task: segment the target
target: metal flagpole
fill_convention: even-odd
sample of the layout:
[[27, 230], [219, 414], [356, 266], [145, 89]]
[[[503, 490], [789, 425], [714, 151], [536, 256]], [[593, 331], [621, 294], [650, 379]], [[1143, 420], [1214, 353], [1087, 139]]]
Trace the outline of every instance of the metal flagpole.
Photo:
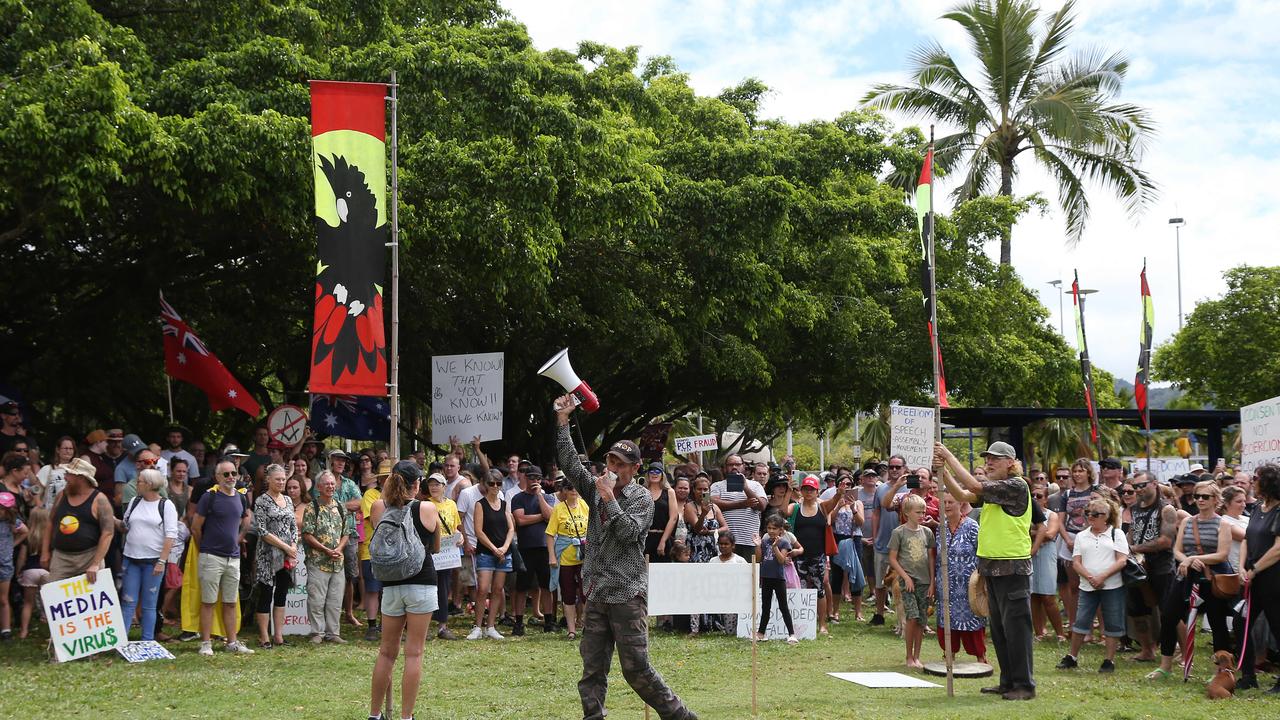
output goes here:
[[[928, 255], [930, 292], [930, 343], [932, 360], [935, 419], [935, 437], [940, 443], [942, 438], [941, 421], [940, 372], [937, 327], [937, 303], [935, 233], [933, 225], [933, 179], [931, 171], [929, 188], [930, 198], [928, 217], [924, 227], [928, 233], [926, 245]], [[945, 513], [947, 490], [945, 481], [941, 485], [942, 521], [940, 525], [940, 541], [942, 550], [940, 554], [940, 567], [942, 576], [941, 599], [944, 638], [947, 692], [949, 697], [954, 697], [953, 678], [954, 655], [950, 607], [948, 550], [949, 546], [949, 528]], [[934, 129], [931, 124], [929, 152], [931, 156], [934, 147]]]
[[389, 384], [390, 424], [389, 453], [394, 462], [400, 459], [400, 436], [399, 423], [400, 415], [398, 385], [399, 292], [399, 238], [398, 215], [398, 87], [395, 70], [391, 70], [389, 84], [390, 94], [387, 99], [391, 106], [391, 200], [390, 204], [392, 261], [391, 282], [391, 326], [389, 356]]

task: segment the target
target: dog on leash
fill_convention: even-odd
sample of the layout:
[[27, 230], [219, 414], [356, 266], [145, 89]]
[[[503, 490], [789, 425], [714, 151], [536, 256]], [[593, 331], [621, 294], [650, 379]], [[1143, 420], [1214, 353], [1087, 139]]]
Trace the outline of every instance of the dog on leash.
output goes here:
[[1223, 699], [1232, 697], [1236, 688], [1235, 669], [1235, 657], [1228, 651], [1218, 651], [1213, 654], [1213, 661], [1217, 668], [1217, 672], [1207, 686], [1207, 696], [1211, 699]]

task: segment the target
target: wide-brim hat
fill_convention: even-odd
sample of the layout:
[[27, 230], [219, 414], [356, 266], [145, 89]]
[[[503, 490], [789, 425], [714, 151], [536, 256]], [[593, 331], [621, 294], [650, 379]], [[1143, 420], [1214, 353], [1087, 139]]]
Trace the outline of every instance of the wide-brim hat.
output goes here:
[[96, 471], [93, 465], [89, 462], [82, 458], [78, 457], [73, 459], [68, 463], [63, 465], [59, 468], [66, 474], [78, 475], [89, 481], [95, 488], [98, 484], [96, 478]]
[[392, 472], [393, 464], [390, 460], [384, 460], [380, 462], [375, 476], [382, 479], [389, 477]]

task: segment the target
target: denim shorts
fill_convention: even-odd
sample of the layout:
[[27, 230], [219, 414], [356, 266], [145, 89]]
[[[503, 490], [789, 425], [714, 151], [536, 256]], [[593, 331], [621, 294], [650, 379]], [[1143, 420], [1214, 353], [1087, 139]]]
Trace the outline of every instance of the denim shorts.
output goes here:
[[436, 585], [409, 584], [403, 585], [383, 586], [380, 604], [381, 612], [384, 616], [399, 617], [407, 613], [419, 615], [428, 615], [438, 609], [438, 594]]
[[372, 571], [371, 560], [360, 560], [361, 575], [364, 585], [364, 591], [369, 592], [380, 592], [383, 587], [382, 583], [375, 578]]
[[1083, 635], [1089, 635], [1092, 631], [1093, 619], [1101, 605], [1104, 631], [1105, 636], [1114, 638], [1123, 637], [1126, 632], [1126, 594], [1124, 586], [1119, 588], [1089, 591], [1080, 590], [1076, 618], [1071, 631]]
[[484, 571], [490, 571], [510, 573], [513, 566], [512, 561], [512, 557], [509, 553], [504, 558], [503, 564], [499, 565], [495, 556], [485, 552], [477, 552], [475, 556], [475, 568], [477, 572]]

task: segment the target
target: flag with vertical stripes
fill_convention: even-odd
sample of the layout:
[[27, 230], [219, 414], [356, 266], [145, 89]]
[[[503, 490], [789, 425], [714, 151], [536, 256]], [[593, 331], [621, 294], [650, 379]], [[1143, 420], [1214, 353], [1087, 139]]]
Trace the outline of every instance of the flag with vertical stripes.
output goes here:
[[1078, 270], [1074, 275], [1072, 286], [1072, 292], [1076, 323], [1077, 343], [1084, 386], [1084, 398], [1090, 421], [1091, 442], [1096, 446], [1099, 439], [1098, 415], [1094, 395], [1094, 388], [1091, 371], [1091, 365], [1088, 352], [1084, 321], [1083, 302], [1078, 279]]
[[1148, 399], [1148, 389], [1154, 328], [1154, 307], [1146, 275], [1145, 261], [1140, 276], [1140, 289], [1143, 311], [1140, 335], [1140, 350], [1138, 366], [1135, 381], [1135, 398], [1143, 429], [1150, 430], [1150, 419]]
[[932, 204], [932, 176], [933, 150], [931, 145], [926, 154], [917, 187], [914, 200], [921, 245], [920, 273], [927, 330], [928, 330], [931, 350], [937, 361], [937, 373], [935, 379], [938, 405], [943, 408], [949, 407], [947, 397], [945, 377], [937, 329], [934, 323], [935, 314], [934, 275], [936, 270], [935, 259], [930, 240], [934, 237], [934, 214]]

